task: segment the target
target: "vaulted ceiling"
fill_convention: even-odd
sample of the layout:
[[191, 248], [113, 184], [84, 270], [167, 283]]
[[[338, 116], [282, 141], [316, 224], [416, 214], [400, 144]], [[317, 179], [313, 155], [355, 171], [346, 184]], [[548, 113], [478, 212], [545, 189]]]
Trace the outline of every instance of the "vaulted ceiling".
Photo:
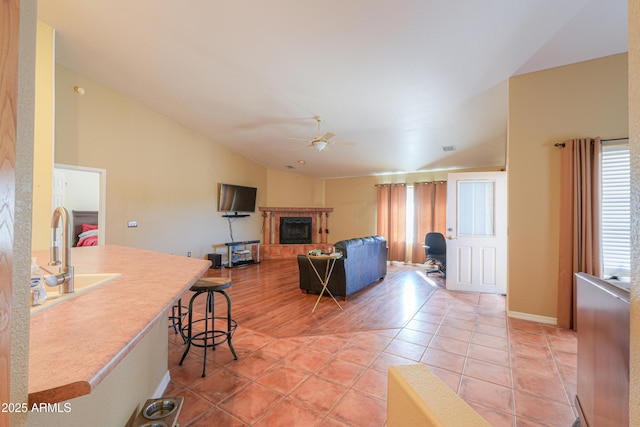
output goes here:
[[[38, 0], [39, 19], [56, 28], [56, 61], [157, 111], [268, 168], [319, 177], [340, 177], [426, 170], [499, 166], [505, 165], [508, 101], [508, 80], [511, 76], [627, 51], [627, 0], [396, 0], [271, 0], [257, 1], [189, 0]], [[318, 133], [315, 115], [322, 118], [320, 134], [334, 133], [329, 142], [356, 142], [352, 145], [331, 144], [322, 152], [295, 138], [311, 141]]]

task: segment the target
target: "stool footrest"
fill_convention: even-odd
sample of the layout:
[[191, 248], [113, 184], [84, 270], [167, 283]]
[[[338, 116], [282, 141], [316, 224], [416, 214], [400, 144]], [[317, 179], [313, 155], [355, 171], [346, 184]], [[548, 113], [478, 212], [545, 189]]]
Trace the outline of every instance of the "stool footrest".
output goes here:
[[[205, 347], [205, 342], [207, 340], [206, 347], [216, 349], [214, 348], [228, 341], [235, 331], [237, 327], [237, 321], [230, 319], [231, 327], [228, 331], [226, 330], [217, 329], [192, 333], [191, 340], [191, 345], [196, 347], [203, 348]], [[211, 318], [203, 319], [192, 320], [192, 326], [200, 322], [211, 321]], [[182, 327], [182, 335], [186, 337], [188, 334], [188, 325]], [[212, 319], [227, 322], [227, 317], [219, 317], [217, 316]], [[223, 337], [221, 340], [217, 339]]]

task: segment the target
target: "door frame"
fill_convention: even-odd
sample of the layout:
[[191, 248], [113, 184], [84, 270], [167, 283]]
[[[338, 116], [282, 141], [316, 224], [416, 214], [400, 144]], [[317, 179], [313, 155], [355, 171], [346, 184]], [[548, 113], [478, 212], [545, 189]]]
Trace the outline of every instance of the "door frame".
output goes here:
[[[507, 199], [508, 194], [507, 187], [507, 173], [503, 171], [488, 171], [486, 172], [472, 172], [450, 173], [448, 177], [448, 194], [454, 193], [455, 197], [447, 197], [447, 265], [446, 288], [455, 291], [462, 291], [507, 294], [508, 286], [507, 280], [508, 232]], [[479, 267], [480, 259], [484, 259], [480, 254], [474, 253], [469, 256], [475, 257], [476, 262], [471, 261], [470, 284], [462, 284], [457, 281], [459, 274], [457, 240], [461, 239], [458, 235], [457, 224], [458, 181], [473, 180], [483, 181], [490, 180], [496, 182], [494, 189], [494, 232], [496, 240], [495, 263], [495, 285], [482, 285], [479, 278], [484, 270]], [[465, 239], [474, 239], [469, 237]]]
[[[55, 181], [55, 174], [57, 169], [66, 170], [72, 170], [77, 172], [98, 173], [99, 175], [99, 197], [98, 220], [100, 226], [98, 229], [98, 245], [106, 244], [106, 181], [107, 183], [106, 169], [96, 168], [81, 166], [56, 163], [55, 162], [53, 172], [54, 177], [53, 181]], [[52, 204], [54, 210], [56, 206], [55, 192], [54, 190], [52, 198]]]

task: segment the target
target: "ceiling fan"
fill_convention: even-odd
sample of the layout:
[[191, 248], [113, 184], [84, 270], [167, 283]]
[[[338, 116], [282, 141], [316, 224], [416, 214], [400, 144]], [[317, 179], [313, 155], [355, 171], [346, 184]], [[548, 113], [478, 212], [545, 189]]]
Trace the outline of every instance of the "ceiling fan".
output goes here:
[[316, 136], [311, 139], [291, 138], [291, 140], [304, 141], [309, 144], [302, 146], [293, 150], [300, 150], [306, 148], [314, 148], [320, 152], [325, 151], [329, 151], [328, 145], [356, 145], [352, 142], [345, 142], [331, 141], [329, 140], [335, 136], [332, 132], [327, 132], [322, 136], [320, 129], [320, 124], [323, 119], [319, 116], [314, 116], [314, 118], [317, 122], [318, 130]]

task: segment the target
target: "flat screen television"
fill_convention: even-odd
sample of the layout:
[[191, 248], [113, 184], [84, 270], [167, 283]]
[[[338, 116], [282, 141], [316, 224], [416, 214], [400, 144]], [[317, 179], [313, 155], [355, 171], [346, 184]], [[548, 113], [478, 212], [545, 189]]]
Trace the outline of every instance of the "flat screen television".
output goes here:
[[225, 212], [255, 212], [257, 188], [234, 185], [230, 184], [220, 183], [218, 187], [218, 211]]

